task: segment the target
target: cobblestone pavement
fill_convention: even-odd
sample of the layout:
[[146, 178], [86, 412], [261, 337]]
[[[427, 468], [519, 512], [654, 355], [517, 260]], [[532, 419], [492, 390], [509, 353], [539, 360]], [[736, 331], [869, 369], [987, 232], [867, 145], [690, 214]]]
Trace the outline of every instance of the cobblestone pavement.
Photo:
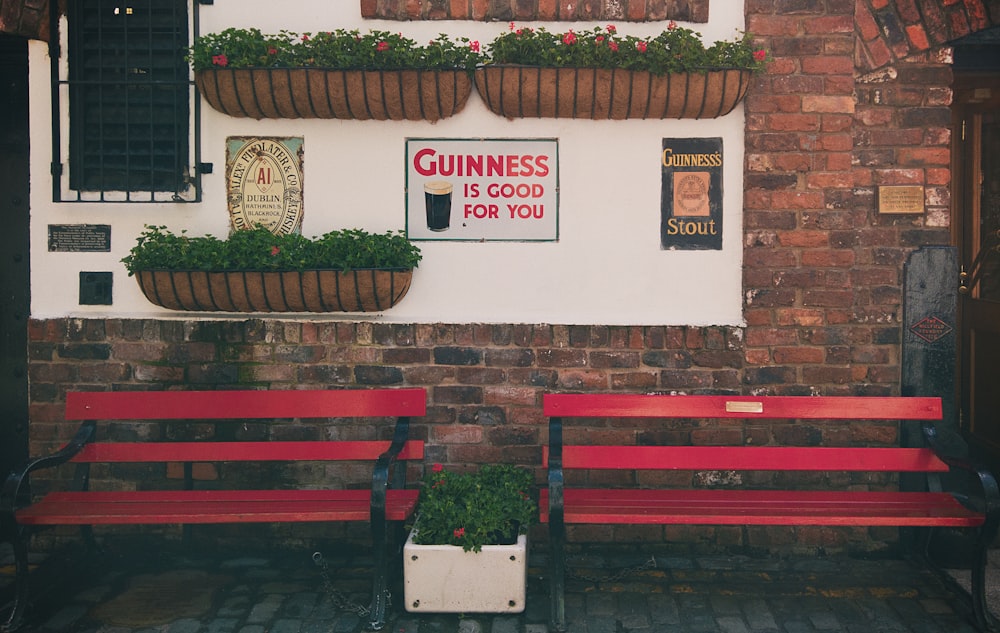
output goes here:
[[[657, 633], [663, 631], [710, 633], [973, 632], [965, 601], [937, 575], [905, 560], [865, 560], [835, 557], [768, 558], [722, 555], [696, 555], [632, 550], [624, 547], [584, 548], [569, 558], [567, 613], [570, 633]], [[350, 610], [353, 605], [367, 604], [369, 576], [367, 558], [326, 552], [330, 583], [312, 559], [313, 551], [255, 552], [197, 554], [152, 547], [108, 552], [93, 564], [71, 566], [82, 571], [65, 582], [74, 589], [51, 590], [39, 601], [21, 632], [55, 633], [353, 633], [365, 630], [363, 618]], [[537, 633], [547, 632], [548, 591], [544, 552], [529, 559], [528, 604], [524, 613], [512, 615], [416, 615], [405, 612], [397, 598], [385, 631], [395, 633]], [[10, 588], [10, 566], [0, 572], [0, 588]]]

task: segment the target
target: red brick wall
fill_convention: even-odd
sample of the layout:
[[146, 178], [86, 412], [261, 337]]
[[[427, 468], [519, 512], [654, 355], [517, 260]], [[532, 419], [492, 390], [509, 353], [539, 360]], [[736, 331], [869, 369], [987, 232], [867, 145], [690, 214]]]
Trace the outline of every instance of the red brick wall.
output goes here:
[[444, 19], [497, 21], [522, 20], [556, 21], [601, 20], [654, 21], [671, 19], [702, 23], [708, 21], [709, 0], [583, 0], [568, 2], [557, 0], [361, 0], [362, 17], [396, 20], [439, 20]]
[[1000, 24], [1000, 2], [992, 0], [857, 0], [855, 30], [857, 37], [858, 68], [864, 70], [880, 68], [895, 62], [931, 52], [951, 41], [981, 30]]
[[[547, 391], [696, 392], [741, 392], [754, 389], [744, 369], [743, 330], [729, 327], [641, 327], [611, 326], [318, 323], [266, 320], [221, 322], [96, 319], [32, 320], [30, 329], [31, 455], [49, 453], [69, 439], [77, 426], [63, 421], [64, 394], [70, 390], [263, 388], [284, 389], [390, 386], [420, 386], [428, 389], [428, 414], [414, 422], [413, 435], [428, 440], [427, 460], [458, 467], [489, 462], [518, 463], [533, 469], [542, 484], [541, 447], [547, 439], [547, 422], [541, 414], [541, 395]], [[892, 445], [897, 442], [896, 426], [840, 423], [811, 426], [796, 424], [763, 425], [705, 421], [642, 421], [626, 426], [591, 421], [585, 426], [567, 426], [566, 437], [573, 442], [637, 443], [846, 445], [855, 442]], [[572, 526], [569, 534], [574, 541], [682, 541], [694, 546], [743, 546], [780, 548], [879, 549], [893, 536], [892, 531], [767, 529], [606, 526]], [[609, 484], [699, 485], [713, 473], [599, 473], [590, 475], [593, 481]], [[255, 439], [330, 436], [370, 439], [384, 437], [386, 429], [364, 428], [333, 429], [295, 421]], [[294, 539], [330, 537], [365, 540], [365, 531], [338, 525], [335, 532], [295, 531]], [[147, 434], [156, 432], [122, 424], [105, 428], [103, 433]], [[197, 469], [196, 478], [212, 482], [220, 476], [213, 468]], [[227, 433], [208, 424], [197, 427], [202, 436]], [[52, 482], [42, 476], [34, 480], [35, 492], [44, 492]], [[891, 480], [867, 479], [854, 485], [891, 486]], [[118, 485], [103, 474], [94, 474], [95, 485]], [[329, 471], [317, 480], [302, 479], [300, 485], [323, 485]], [[230, 530], [216, 530], [211, 538], [225, 538]], [[535, 538], [544, 543], [545, 531], [537, 528]], [[828, 485], [845, 485], [852, 482], [833, 479]], [[227, 470], [226, 480], [243, 476]]]
[[429, 394], [429, 413], [418, 425], [418, 432], [433, 443], [431, 459], [454, 464], [506, 460], [539, 465], [544, 436], [540, 394], [550, 390], [599, 391], [740, 390], [741, 332], [733, 328], [512, 325], [397, 325], [370, 323], [309, 323], [254, 320], [226, 322], [55, 319], [30, 323], [32, 454], [52, 448], [72, 435], [72, 428], [61, 421], [64, 393], [71, 390], [190, 388], [299, 388], [405, 386], [427, 387]]
[[49, 40], [49, 19], [48, 8], [51, 0], [0, 0], [0, 33], [19, 36], [34, 39]]
[[[757, 80], [746, 102], [745, 286], [746, 362], [745, 382], [778, 392], [884, 394], [898, 391], [902, 267], [908, 253], [917, 246], [949, 242], [949, 114], [951, 73], [944, 53], [939, 48], [895, 60], [895, 66], [861, 75], [857, 69], [867, 67], [864, 43], [874, 44], [878, 37], [862, 38], [871, 5], [881, 5], [880, 15], [909, 3], [858, 2], [859, 18], [855, 19], [855, 2], [809, 3], [748, 1], [747, 26], [775, 56], [768, 73]], [[927, 214], [920, 216], [881, 216], [875, 208], [876, 187], [897, 184], [925, 186]]]

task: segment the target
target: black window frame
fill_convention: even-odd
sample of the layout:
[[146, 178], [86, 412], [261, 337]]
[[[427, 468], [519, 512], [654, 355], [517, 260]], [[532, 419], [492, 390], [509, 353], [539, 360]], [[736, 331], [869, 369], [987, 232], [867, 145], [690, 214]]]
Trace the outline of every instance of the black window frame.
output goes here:
[[[207, 170], [200, 161], [200, 102], [185, 54], [187, 46], [197, 36], [199, 0], [67, 0], [65, 20], [66, 34], [60, 35], [58, 14], [52, 16], [50, 51], [52, 82], [52, 152], [53, 200], [57, 202], [201, 202], [201, 174]], [[150, 9], [137, 20], [125, 11]], [[93, 47], [94, 40], [105, 38], [109, 45]], [[61, 46], [66, 48], [65, 59], [60, 54]], [[176, 57], [169, 57], [169, 50], [176, 50]], [[104, 12], [96, 21], [94, 12]]]

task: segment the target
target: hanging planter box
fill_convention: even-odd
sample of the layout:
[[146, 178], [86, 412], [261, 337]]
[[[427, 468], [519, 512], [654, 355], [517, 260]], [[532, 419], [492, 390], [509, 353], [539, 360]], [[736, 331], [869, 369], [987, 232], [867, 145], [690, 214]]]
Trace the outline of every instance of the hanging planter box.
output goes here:
[[405, 545], [403, 566], [405, 607], [408, 612], [421, 613], [521, 613], [525, 607], [527, 571], [527, 536], [522, 533], [512, 545], [483, 545], [480, 552], [468, 551], [457, 545], [422, 545], [414, 543], [412, 531]]
[[498, 65], [480, 67], [475, 72], [476, 89], [491, 111], [507, 118], [535, 117], [601, 119], [622, 119], [715, 118], [729, 113], [746, 95], [752, 71], [741, 69], [723, 69], [698, 72], [655, 75], [645, 71], [585, 68], [554, 68]]
[[332, 270], [314, 270], [273, 272], [251, 271], [222, 272], [159, 270], [139, 270], [135, 275], [140, 288], [147, 299], [154, 304], [173, 310], [239, 312], [375, 312], [391, 308], [404, 297], [410, 286], [413, 271], [409, 269], [359, 269], [346, 271]]
[[195, 85], [213, 109], [233, 117], [266, 118], [316, 118], [331, 119], [436, 121], [456, 114], [464, 108], [471, 91], [471, 80], [468, 72], [461, 70], [333, 70], [318, 68], [212, 68], [195, 72]]

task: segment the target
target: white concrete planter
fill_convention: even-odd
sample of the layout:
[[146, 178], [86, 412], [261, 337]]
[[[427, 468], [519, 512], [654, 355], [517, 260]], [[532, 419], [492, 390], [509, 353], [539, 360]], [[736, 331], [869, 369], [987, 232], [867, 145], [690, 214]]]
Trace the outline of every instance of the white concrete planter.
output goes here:
[[527, 535], [520, 535], [517, 542], [511, 545], [485, 545], [480, 552], [464, 551], [462, 547], [449, 545], [420, 545], [412, 543], [412, 532], [404, 547], [404, 601], [408, 612], [471, 613], [521, 613], [525, 607]]

